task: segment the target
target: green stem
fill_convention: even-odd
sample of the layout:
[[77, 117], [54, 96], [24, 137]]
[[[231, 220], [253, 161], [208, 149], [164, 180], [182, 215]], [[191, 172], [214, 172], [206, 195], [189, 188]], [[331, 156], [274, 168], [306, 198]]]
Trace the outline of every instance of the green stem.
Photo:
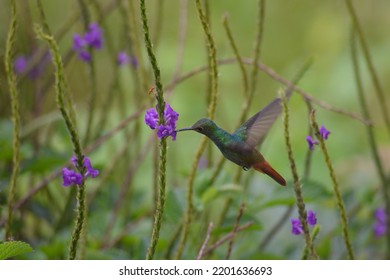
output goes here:
[[244, 211], [245, 207], [245, 203], [243, 201], [240, 206], [239, 212], [236, 218], [236, 221], [232, 232], [232, 236], [229, 242], [228, 250], [227, 252], [226, 259], [230, 259], [232, 250], [233, 247], [235, 234], [236, 234], [239, 226], [240, 221]]
[[48, 32], [46, 33], [51, 34], [51, 31], [49, 26], [47, 22], [43, 7], [41, 0], [37, 0], [37, 5], [41, 19], [43, 27], [44, 27], [45, 32]]
[[83, 180], [83, 182], [78, 188], [77, 195], [77, 199], [79, 204], [78, 211], [76, 219], [76, 221], [72, 234], [71, 241], [69, 249], [69, 259], [72, 260], [76, 259], [77, 250], [78, 244], [78, 242], [83, 231], [85, 226], [86, 209], [85, 194], [85, 183]]
[[[208, 119], [214, 119], [217, 102], [218, 94], [218, 81], [217, 79], [218, 73], [216, 57], [216, 50], [214, 40], [211, 33], [206, 17], [201, 5], [200, 0], [196, 0], [196, 5], [199, 17], [207, 40], [208, 51], [210, 68], [209, 68], [211, 80], [211, 95], [210, 102], [208, 108]], [[189, 178], [188, 184], [187, 203], [187, 207], [184, 219], [182, 232], [179, 243], [175, 258], [180, 260], [188, 235], [189, 229], [191, 222], [192, 208], [193, 184], [194, 180], [197, 170], [199, 160], [202, 154], [206, 147], [207, 142], [207, 138], [203, 137], [196, 153], [195, 158], [193, 162], [191, 172]]]
[[[149, 260], [153, 259], [158, 241], [160, 232], [165, 201], [166, 183], [166, 172], [167, 150], [167, 143], [166, 138], [162, 138], [159, 143], [159, 197], [154, 217], [154, 222], [152, 232], [151, 242], [147, 254], [147, 259]], [[145, 0], [140, 0], [140, 8], [144, 34], [144, 39], [147, 51], [154, 75], [156, 88], [157, 111], [159, 116], [159, 124], [165, 124], [164, 115], [165, 103], [163, 93], [163, 87], [161, 82], [160, 71], [153, 50], [149, 32], [148, 22], [146, 14]]]
[[185, 215], [181, 234], [179, 243], [178, 248], [175, 255], [175, 259], [179, 259], [181, 258], [188, 235], [191, 222], [192, 213], [193, 209], [192, 199], [193, 191], [193, 185], [197, 170], [199, 160], [206, 147], [207, 142], [207, 138], [203, 137], [199, 146], [196, 152], [189, 177], [188, 186], [188, 190], [186, 198], [187, 200], [187, 207]]
[[[390, 199], [388, 190], [389, 186], [382, 163], [380, 159], [376, 140], [373, 127], [371, 124], [366, 126], [369, 144], [376, 169], [381, 182], [381, 184], [384, 202], [387, 215], [387, 232], [386, 236], [387, 246], [387, 259], [390, 259]], [[353, 66], [355, 77], [359, 100], [363, 115], [364, 118], [370, 122], [371, 122], [371, 117], [368, 108], [363, 89], [363, 85], [360, 72], [359, 67], [357, 56], [357, 52], [355, 40], [356, 30], [353, 30], [351, 37], [351, 50]]]
[[[276, 235], [276, 234], [282, 227], [290, 216], [293, 210], [293, 205], [289, 205], [286, 209], [282, 216], [280, 218], [265, 236], [263, 240], [259, 246], [259, 250], [264, 250], [266, 247]], [[313, 60], [312, 59], [308, 59], [293, 80], [293, 84], [298, 84], [299, 81], [303, 76], [312, 64]], [[306, 156], [304, 171], [302, 177], [302, 181], [304, 182], [308, 179], [310, 171], [311, 156], [312, 154], [309, 149]], [[291, 87], [286, 90], [286, 95], [290, 95], [290, 91], [292, 91]], [[311, 127], [309, 123], [309, 134], [311, 134]], [[306, 101], [308, 105], [310, 105], [310, 101]]]
[[13, 210], [13, 206], [15, 198], [16, 187], [19, 170], [20, 160], [20, 125], [19, 102], [18, 92], [17, 88], [16, 77], [13, 71], [13, 53], [17, 22], [16, 19], [16, 0], [11, 0], [11, 7], [12, 12], [11, 19], [11, 23], [9, 29], [6, 43], [5, 60], [5, 69], [7, 77], [11, 100], [11, 106], [13, 126], [13, 154], [12, 161], [13, 163], [7, 202], [7, 218], [5, 226], [5, 240], [9, 239], [11, 236], [11, 226]]
[[340, 191], [339, 187], [329, 155], [326, 147], [325, 142], [321, 135], [319, 131], [318, 125], [315, 118], [315, 111], [313, 110], [311, 114], [311, 123], [314, 133], [319, 141], [321, 149], [323, 153], [327, 167], [328, 167], [329, 172], [333, 185], [333, 187], [336, 198], [338, 208], [339, 208], [343, 234], [344, 240], [347, 250], [349, 259], [354, 260], [354, 254], [349, 235], [347, 221], [347, 217], [343, 200]]
[[[72, 141], [74, 153], [76, 155], [77, 161], [76, 167], [80, 174], [85, 174], [85, 168], [82, 162], [84, 158], [76, 126], [73, 122], [65, 105], [64, 97], [65, 93], [65, 82], [63, 65], [57, 43], [54, 38], [50, 35], [45, 34], [40, 26], [36, 25], [35, 30], [39, 38], [47, 41], [51, 50], [53, 62], [56, 68], [55, 76], [56, 82], [56, 101], [66, 125]], [[78, 206], [75, 226], [71, 238], [69, 249], [69, 259], [76, 259], [77, 247], [80, 236], [83, 229], [86, 212], [85, 191], [85, 183], [84, 179], [82, 183], [78, 188], [77, 194]]]
[[291, 144], [289, 130], [289, 113], [288, 108], [287, 101], [284, 91], [281, 95], [283, 105], [284, 115], [284, 133], [286, 146], [291, 169], [294, 182], [294, 190], [296, 198], [296, 202], [298, 209], [300, 222], [301, 222], [304, 234], [307, 249], [309, 247], [310, 254], [312, 259], [319, 259], [314, 247], [312, 240], [310, 236], [309, 229], [307, 222], [307, 213], [306, 213], [304, 200], [302, 192], [302, 188], [296, 166]]
[[[258, 27], [254, 43], [254, 47], [253, 54], [254, 58], [252, 62], [253, 67], [251, 73], [251, 83], [249, 88], [247, 82], [246, 73], [243, 66], [243, 59], [239, 54], [230, 31], [228, 27], [226, 17], [224, 23], [227, 34], [231, 45], [234, 51], [237, 60], [240, 66], [242, 74], [244, 81], [245, 98], [237, 126], [241, 125], [246, 119], [249, 111], [249, 107], [253, 98], [257, 83], [258, 65], [260, 60], [261, 52], [261, 47], [264, 30], [265, 6], [265, 0], [258, 0], [258, 8], [257, 25]], [[224, 206], [221, 217], [218, 219], [221, 224], [223, 222], [232, 202], [232, 199], [227, 199]], [[234, 179], [237, 184], [241, 180], [242, 169], [239, 169], [236, 174]], [[222, 160], [224, 161], [227, 159], [223, 158]]]
[[[318, 225], [316, 225], [313, 230], [312, 233], [311, 238], [313, 242], [314, 242], [314, 241], [318, 235], [320, 230], [320, 226]], [[302, 257], [301, 259], [303, 260], [307, 260], [309, 256], [309, 250], [307, 246], [306, 245], [302, 253]]]
[[[92, 47], [89, 47], [89, 51], [91, 56], [91, 58], [87, 66], [88, 70], [90, 90], [89, 99], [89, 103], [88, 101], [89, 106], [88, 110], [86, 130], [85, 132], [83, 144], [86, 145], [90, 142], [91, 134], [93, 123], [95, 109], [97, 90], [97, 85], [95, 65], [94, 58], [94, 52]], [[91, 23], [90, 14], [87, 5], [84, 0], [78, 0], [79, 6], [80, 6], [81, 16], [84, 26], [84, 30], [87, 31], [89, 27], [90, 21]]]
[[244, 96], [247, 97], [249, 89], [248, 80], [244, 65], [242, 59], [242, 58], [239, 52], [233, 36], [228, 23], [228, 18], [226, 14], [223, 18], [223, 25], [225, 29], [226, 33], [228, 37], [228, 40], [232, 48], [236, 58], [238, 62], [242, 77], [244, 90]]
[[258, 5], [258, 12], [257, 23], [256, 25], [260, 28], [258, 28], [255, 41], [253, 64], [253, 66], [251, 74], [251, 82], [250, 91], [249, 96], [250, 94], [249, 100], [251, 100], [254, 93], [256, 89], [257, 81], [258, 67], [257, 65], [260, 59], [261, 52], [261, 46], [264, 30], [265, 9], [265, 5], [266, 1], [264, 0], [259, 0]]
[[351, 0], [346, 0], [347, 7], [353, 22], [354, 27], [357, 33], [360, 43], [362, 47], [363, 54], [367, 63], [369, 71], [377, 96], [379, 100], [379, 104], [389, 135], [390, 133], [390, 119], [387, 106], [387, 103], [385, 99], [385, 95], [374, 66], [369, 51], [369, 49], [364, 36], [363, 31], [360, 25], [357, 15], [355, 11]]
[[[239, 53], [238, 48], [236, 44], [231, 31], [228, 24], [227, 16], [225, 15], [223, 19], [223, 24], [229, 41], [234, 53], [239, 65], [243, 81], [243, 85], [244, 89], [243, 93], [244, 95], [244, 103], [241, 112], [238, 125], [241, 125], [244, 121], [247, 115], [248, 108], [251, 100], [250, 100], [253, 95], [251, 97], [249, 94], [249, 89], [248, 80], [244, 65], [242, 61], [241, 55]], [[238, 184], [240, 181], [242, 173], [242, 169], [237, 169], [237, 170], [236, 174], [234, 178], [234, 182]], [[261, 40], [258, 40], [259, 44]], [[224, 158], [223, 156], [223, 160], [227, 160]]]
[[132, 0], [128, 0], [127, 10], [128, 14], [129, 26], [131, 26], [130, 30], [129, 31], [130, 40], [131, 40], [134, 53], [138, 61], [138, 72], [137, 70], [138, 77], [141, 82], [141, 86], [142, 92], [147, 92], [149, 87], [148, 82], [147, 76], [147, 72], [144, 66], [144, 64], [141, 50], [139, 34], [137, 31], [138, 30], [137, 25], [137, 19], [134, 6], [133, 5], [134, 1]]

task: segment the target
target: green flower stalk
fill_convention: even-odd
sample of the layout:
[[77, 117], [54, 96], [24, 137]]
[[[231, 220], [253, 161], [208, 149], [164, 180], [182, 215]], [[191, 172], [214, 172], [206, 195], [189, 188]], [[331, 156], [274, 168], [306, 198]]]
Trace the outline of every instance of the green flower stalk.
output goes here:
[[315, 113], [314, 109], [311, 113], [311, 124], [315, 135], [318, 140], [328, 168], [331, 179], [333, 183], [333, 187], [336, 198], [338, 208], [339, 208], [343, 234], [344, 241], [346, 246], [349, 259], [354, 260], [354, 255], [353, 250], [350, 239], [348, 229], [347, 217], [343, 200], [341, 196], [340, 190], [328, 152], [325, 143], [324, 138], [324, 133], [321, 133], [315, 118]]
[[[158, 242], [164, 208], [166, 192], [166, 173], [167, 151], [167, 142], [166, 137], [162, 137], [159, 143], [159, 186], [157, 206], [155, 212], [151, 240], [146, 259], [150, 260], [153, 259], [156, 247]], [[163, 93], [163, 87], [161, 80], [160, 70], [157, 63], [157, 60], [154, 54], [150, 37], [148, 22], [146, 14], [145, 0], [140, 0], [140, 8], [144, 34], [144, 39], [147, 51], [154, 75], [156, 88], [157, 111], [160, 125], [164, 125], [165, 123], [164, 117], [165, 103]]]
[[[84, 158], [80, 142], [79, 136], [77, 132], [76, 125], [73, 121], [65, 104], [65, 82], [63, 65], [58, 46], [54, 38], [50, 35], [44, 33], [41, 27], [36, 25], [35, 27], [35, 31], [39, 38], [46, 41], [49, 45], [52, 55], [52, 59], [56, 69], [55, 75], [56, 83], [55, 82], [57, 96], [56, 97], [57, 105], [59, 108], [71, 138], [76, 159], [76, 168], [80, 174], [85, 174], [86, 169], [83, 164]], [[85, 180], [83, 179], [77, 190], [77, 196], [78, 204], [76, 220], [72, 234], [69, 249], [69, 259], [74, 260], [76, 256], [78, 244], [84, 225], [87, 209], [85, 198]], [[67, 102], [72, 107], [72, 103]]]
[[[210, 31], [206, 16], [201, 6], [200, 0], [196, 0], [196, 5], [199, 17], [207, 40], [208, 51], [209, 55], [209, 62], [210, 68], [209, 68], [211, 79], [211, 96], [209, 105], [208, 110], [208, 118], [212, 120], [215, 116], [216, 107], [217, 103], [218, 91], [218, 81], [217, 76], [218, 74], [216, 56], [216, 50], [214, 40]], [[196, 150], [195, 158], [193, 162], [191, 172], [189, 176], [187, 198], [187, 209], [185, 214], [182, 232], [175, 258], [180, 260], [188, 235], [189, 227], [191, 223], [192, 207], [193, 185], [198, 165], [200, 158], [206, 147], [207, 142], [207, 138], [203, 137], [197, 151]]]
[[296, 166], [291, 144], [289, 132], [289, 113], [287, 104], [287, 100], [284, 92], [281, 92], [281, 96], [283, 105], [284, 117], [284, 133], [287, 151], [294, 182], [294, 190], [296, 197], [296, 203], [298, 208], [299, 216], [300, 223], [301, 223], [307, 248], [309, 249], [310, 255], [312, 259], [318, 259], [318, 256], [314, 248], [314, 247], [307, 222], [307, 213], [305, 207], [304, 199], [303, 197], [301, 184], [299, 178], [298, 172]]
[[[366, 127], [370, 149], [377, 172], [381, 182], [381, 186], [386, 212], [387, 213], [386, 217], [387, 235], [386, 233], [387, 255], [387, 259], [390, 259], [390, 201], [389, 186], [390, 182], [387, 181], [385, 171], [382, 163], [380, 158], [376, 139], [373, 126], [368, 124]], [[352, 30], [351, 35], [351, 50], [353, 66], [357, 89], [360, 104], [364, 118], [370, 122], [371, 122], [371, 118], [366, 100], [363, 89], [363, 85], [357, 57], [357, 48], [355, 40], [356, 34], [356, 30]]]
[[367, 63], [368, 68], [379, 102], [379, 106], [381, 110], [386, 126], [388, 132], [390, 135], [390, 119], [389, 112], [385, 98], [385, 94], [382, 87], [377, 74], [370, 55], [368, 46], [366, 42], [364, 34], [359, 22], [357, 15], [355, 11], [351, 0], [346, 0], [346, 4], [351, 17], [353, 22], [354, 27], [361, 45], [364, 57]]
[[13, 126], [13, 153], [12, 162], [13, 162], [7, 202], [7, 218], [5, 226], [5, 240], [9, 239], [11, 236], [11, 226], [13, 210], [13, 206], [15, 198], [16, 186], [20, 162], [20, 123], [18, 90], [17, 89], [16, 77], [13, 71], [13, 65], [12, 60], [14, 45], [17, 22], [16, 19], [16, 1], [14, 0], [11, 3], [12, 14], [11, 17], [11, 23], [9, 29], [6, 43], [5, 60], [5, 67], [11, 99], [11, 106]]
[[[237, 127], [241, 125], [246, 119], [249, 111], [249, 107], [253, 98], [257, 83], [257, 76], [259, 69], [258, 65], [260, 60], [261, 52], [261, 47], [264, 30], [265, 8], [265, 0], [258, 0], [257, 19], [256, 27], [258, 27], [256, 31], [256, 36], [254, 41], [253, 60], [250, 64], [253, 66], [251, 73], [250, 86], [244, 66], [243, 67], [244, 61], [240, 55], [228, 25], [227, 18], [223, 18], [223, 24], [228, 37], [229, 42], [235, 55], [236, 59], [239, 64], [244, 85], [244, 100]], [[231, 197], [226, 200], [217, 225], [220, 225], [224, 220], [230, 208], [232, 201]], [[226, 159], [223, 157], [218, 164], [214, 172], [210, 181], [210, 185], [212, 184], [221, 170]], [[242, 169], [239, 169], [234, 178], [235, 184], [240, 182], [242, 173]]]

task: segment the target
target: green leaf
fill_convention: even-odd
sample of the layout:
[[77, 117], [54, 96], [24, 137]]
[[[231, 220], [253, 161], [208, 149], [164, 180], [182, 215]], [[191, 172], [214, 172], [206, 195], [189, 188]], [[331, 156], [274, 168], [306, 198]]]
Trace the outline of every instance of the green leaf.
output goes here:
[[294, 205], [295, 201], [295, 198], [279, 198], [281, 199], [276, 199], [268, 201], [262, 204], [261, 205], [258, 209], [263, 209], [278, 206], [287, 206]]
[[201, 199], [204, 205], [205, 204], [217, 197], [218, 193], [218, 192], [217, 188], [213, 187], [209, 187], [203, 194], [201, 198]]
[[0, 244], [0, 260], [4, 260], [21, 254], [28, 253], [33, 251], [32, 247], [27, 243], [20, 241], [10, 241]]

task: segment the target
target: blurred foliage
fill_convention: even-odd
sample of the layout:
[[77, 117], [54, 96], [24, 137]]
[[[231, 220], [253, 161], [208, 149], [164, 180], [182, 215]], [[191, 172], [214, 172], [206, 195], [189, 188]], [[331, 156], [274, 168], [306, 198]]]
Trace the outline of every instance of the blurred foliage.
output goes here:
[[[137, 0], [105, 1], [86, 1], [92, 22], [99, 21], [104, 33], [103, 49], [94, 52], [94, 65], [96, 72], [96, 109], [93, 116], [92, 139], [84, 149], [117, 126], [125, 118], [141, 110], [140, 115], [87, 155], [101, 173], [99, 177], [87, 182], [88, 224], [85, 259], [144, 259], [149, 244], [155, 204], [155, 141], [147, 141], [154, 132], [143, 124], [144, 110], [155, 105], [147, 90], [153, 86], [151, 71], [144, 47]], [[39, 54], [47, 52], [47, 46], [36, 38], [32, 23], [41, 23], [35, 1], [17, 1], [18, 23], [15, 54], [33, 58], [31, 64], [41, 66], [40, 76], [32, 78], [27, 74], [18, 77], [22, 131], [21, 166], [17, 188], [17, 202], [12, 229], [14, 239], [26, 241], [34, 248], [34, 252], [15, 258], [42, 259], [63, 259], [67, 257], [67, 249], [74, 220], [75, 195], [71, 188], [63, 188], [59, 170], [71, 162], [72, 146], [64, 124], [57, 111], [53, 81], [54, 68], [47, 60], [38, 61]], [[282, 131], [282, 121], [278, 119], [261, 148], [263, 155], [289, 181], [286, 189], [278, 186], [269, 178], [253, 171], [244, 172], [240, 184], [233, 183], [238, 166], [230, 162], [225, 163], [220, 174], [211, 186], [208, 182], [221, 155], [211, 143], [212, 158], [203, 157], [205, 165], [199, 167], [194, 187], [194, 218], [183, 259], [195, 259], [204, 240], [209, 222], [215, 222], [209, 246], [233, 231], [241, 201], [247, 204], [239, 225], [249, 222], [253, 225], [236, 234], [231, 259], [300, 259], [304, 244], [303, 237], [290, 234], [290, 219], [299, 215], [294, 207], [265, 247], [260, 245], [271, 229], [295, 202], [290, 169]], [[291, 79], [308, 58], [314, 57], [313, 65], [301, 80], [299, 86], [314, 97], [361, 116], [353, 73], [349, 44], [351, 21], [344, 1], [277, 0], [267, 1], [261, 61], [287, 79]], [[353, 245], [357, 259], [380, 259], [385, 257], [385, 238], [374, 238], [372, 227], [374, 223], [373, 211], [383, 205], [378, 176], [368, 146], [365, 125], [355, 119], [314, 106], [319, 124], [324, 124], [331, 132], [327, 145], [346, 206]], [[177, 72], [180, 76], [199, 67], [208, 65], [205, 39], [193, 1], [175, 0], [148, 0], [147, 6], [152, 38], [162, 76], [163, 86], [170, 85]], [[72, 35], [84, 32], [77, 1], [56, 1], [42, 0], [48, 23], [60, 47], [66, 70], [67, 94], [71, 94], [81, 137], [86, 130], [91, 90], [89, 67], [72, 52]], [[186, 205], [187, 179], [200, 135], [189, 132], [178, 135], [177, 141], [168, 140], [167, 200], [156, 258], [162, 259], [173, 256]], [[315, 242], [316, 249], [322, 259], [342, 259], [346, 257], [331, 181], [318, 146], [313, 152], [309, 178], [302, 181], [306, 207], [316, 211], [321, 230]], [[235, 57], [220, 20], [226, 12], [233, 35], [242, 57], [251, 57], [255, 31], [257, 1], [208, 1], [210, 26], [216, 43], [218, 60]], [[386, 93], [390, 87], [388, 55], [390, 40], [388, 34], [390, 2], [383, 0], [353, 1], [379, 76]], [[166, 91], [166, 99], [180, 115], [178, 127], [187, 127], [207, 114], [208, 77], [205, 71], [174, 85], [173, 91]], [[4, 69], [4, 44], [0, 44], [0, 193], [1, 220], [0, 235], [2, 238], [7, 192], [12, 164], [12, 129], [10, 102]], [[235, 129], [244, 98], [240, 69], [236, 63], [219, 66], [219, 99], [215, 121], [229, 132]], [[303, 174], [307, 149], [308, 119], [306, 105], [297, 93], [289, 101], [291, 138], [299, 173]], [[372, 118], [382, 161], [387, 175], [390, 170], [390, 148], [374, 89], [362, 58], [359, 53], [365, 93]], [[260, 71], [257, 89], [250, 107], [251, 115], [271, 101], [283, 86]], [[10, 19], [10, 1], [0, 0], [0, 40], [5, 43]], [[124, 50], [138, 61], [138, 68], [131, 65], [117, 66], [116, 54]], [[226, 257], [228, 241], [209, 254], [206, 258], [221, 259]], [[144, 67], [147, 77], [147, 88], [141, 83], [140, 72]], [[136, 26], [128, 14], [129, 2], [134, 8]], [[137, 34], [138, 41], [130, 41], [128, 26]], [[183, 54], [181, 69], [175, 70], [182, 46]], [[228, 200], [231, 204], [224, 219], [220, 220]], [[185, 40], [180, 43], [179, 32], [185, 27]], [[141, 48], [142, 57], [136, 57], [136, 44]], [[183, 19], [183, 6], [188, 7]]]

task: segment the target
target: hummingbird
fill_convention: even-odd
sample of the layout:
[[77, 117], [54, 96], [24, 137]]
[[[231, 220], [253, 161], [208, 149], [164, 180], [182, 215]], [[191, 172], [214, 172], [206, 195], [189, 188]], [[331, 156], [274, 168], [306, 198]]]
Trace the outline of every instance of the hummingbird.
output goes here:
[[[246, 171], [252, 168], [271, 177], [282, 186], [286, 185], [285, 179], [268, 163], [260, 152], [256, 148], [259, 144], [263, 142], [266, 135], [271, 127], [283, 110], [281, 98], [277, 98], [246, 121], [232, 133], [230, 133], [221, 128], [213, 121], [207, 118], [202, 118], [190, 127], [177, 130], [175, 132], [187, 131], [192, 130], [207, 136], [219, 149], [225, 158], [240, 166]], [[286, 98], [290, 98], [291, 92], [286, 94]]]

